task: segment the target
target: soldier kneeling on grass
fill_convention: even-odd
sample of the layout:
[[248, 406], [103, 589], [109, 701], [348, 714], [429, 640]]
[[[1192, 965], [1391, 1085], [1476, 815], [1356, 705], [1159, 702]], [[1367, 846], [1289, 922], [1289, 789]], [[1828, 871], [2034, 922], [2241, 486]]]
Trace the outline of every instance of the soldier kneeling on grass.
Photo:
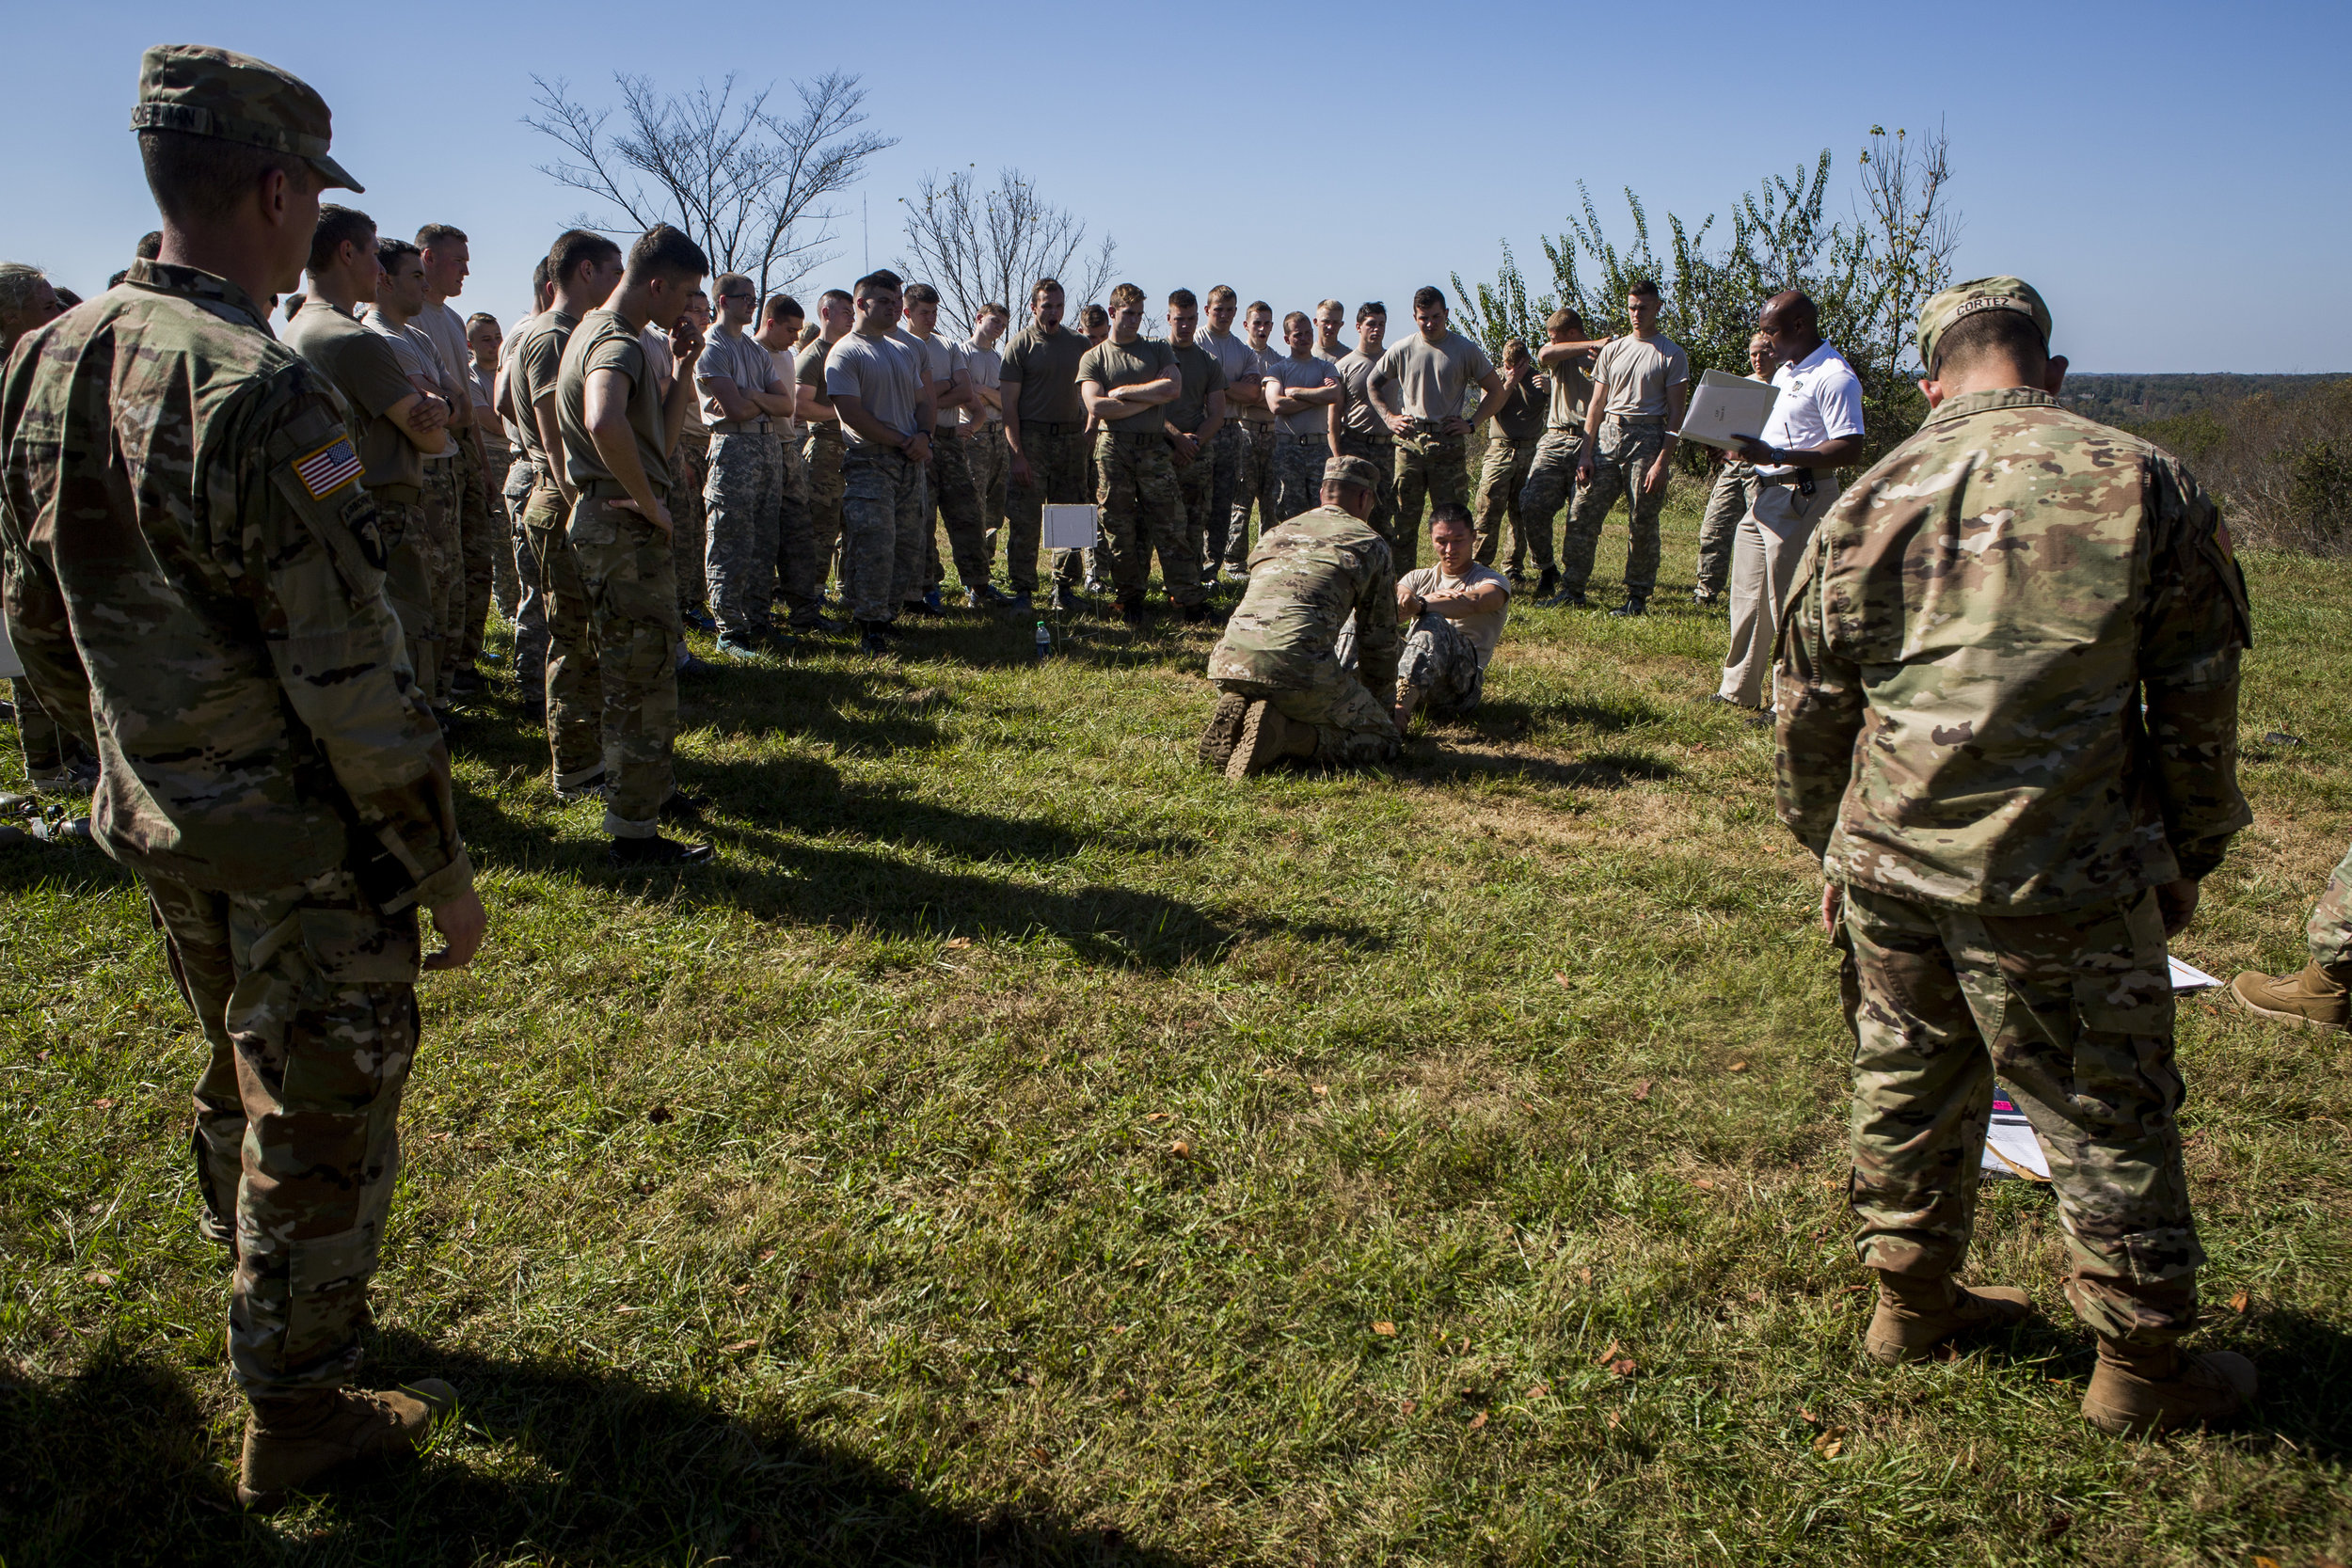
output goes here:
[[[1210, 658], [1207, 673], [1223, 693], [1198, 744], [1200, 762], [1234, 780], [1252, 776], [1286, 758], [1327, 764], [1372, 765], [1392, 760], [1399, 751], [1400, 724], [1391, 705], [1400, 662], [1396, 570], [1389, 544], [1365, 521], [1375, 506], [1376, 477], [1368, 461], [1342, 455], [1326, 463], [1318, 506], [1264, 531], [1248, 562], [1248, 586]], [[1353, 618], [1357, 669], [1343, 666], [1338, 641]]]
[[1777, 676], [1779, 815], [1824, 866], [1823, 919], [1851, 947], [1853, 1031], [1851, 1194], [1857, 1253], [1882, 1285], [1865, 1351], [1885, 1364], [1918, 1358], [1955, 1335], [2012, 1325], [2033, 1310], [2024, 1291], [1956, 1285], [1970, 1238], [1994, 1074], [2011, 1088], [2047, 1155], [2072, 1263], [2064, 1294], [2099, 1340], [2083, 1416], [2113, 1433], [2201, 1425], [2236, 1416], [2256, 1388], [2254, 1367], [2233, 1353], [2185, 1354], [2203, 1255], [2191, 1212], [2176, 1115], [2183, 1097], [2166, 947], [2249, 814], [2235, 780], [2239, 653], [2250, 641], [2244, 583], [2212, 501], [2169, 453], [2058, 405], [2066, 361], [2048, 355], [2049, 315], [2038, 293], [2014, 277], [1963, 283], [1929, 300], [1917, 327], [1929, 419], [1832, 506], [1815, 533], [1781, 626]]

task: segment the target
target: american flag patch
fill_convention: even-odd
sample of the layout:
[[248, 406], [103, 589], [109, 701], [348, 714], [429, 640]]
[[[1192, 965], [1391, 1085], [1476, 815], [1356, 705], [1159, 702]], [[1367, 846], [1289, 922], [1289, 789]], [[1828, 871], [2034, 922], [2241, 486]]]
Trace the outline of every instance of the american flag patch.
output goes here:
[[362, 467], [347, 436], [338, 436], [334, 440], [308, 455], [295, 460], [293, 467], [311, 499], [319, 500], [360, 478]]

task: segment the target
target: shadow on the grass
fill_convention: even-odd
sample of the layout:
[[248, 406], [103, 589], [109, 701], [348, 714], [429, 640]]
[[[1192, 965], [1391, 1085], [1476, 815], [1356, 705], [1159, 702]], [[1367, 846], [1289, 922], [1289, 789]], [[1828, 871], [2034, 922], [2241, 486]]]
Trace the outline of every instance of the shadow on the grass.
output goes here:
[[291, 1529], [244, 1515], [234, 1503], [230, 1447], [213, 1451], [199, 1406], [183, 1383], [134, 1359], [104, 1356], [84, 1376], [0, 1393], [0, 1445], [11, 1457], [1, 1481], [11, 1564], [295, 1561], [459, 1563], [514, 1555], [568, 1563], [725, 1560], [740, 1565], [862, 1562], [1120, 1564], [1177, 1568], [1187, 1560], [1129, 1544], [1115, 1527], [1076, 1524], [1040, 1500], [1012, 1494], [976, 1510], [943, 1508], [854, 1452], [804, 1439], [787, 1425], [732, 1418], [707, 1401], [584, 1365], [452, 1354], [405, 1336], [388, 1337], [371, 1383], [440, 1375], [459, 1388], [465, 1431], [439, 1455], [330, 1483]]
[[92, 843], [77, 841], [56, 845], [31, 842], [0, 847], [0, 893], [28, 893], [45, 886], [66, 895], [84, 895], [109, 892], [134, 881], [133, 875]]
[[1678, 777], [1681, 770], [1672, 762], [1637, 752], [1599, 752], [1566, 761], [1522, 752], [1467, 752], [1446, 746], [1440, 740], [1430, 759], [1409, 769], [1413, 777], [1424, 784], [1476, 779], [1530, 782], [1578, 789], [1618, 790], [1638, 782], [1652, 782]]

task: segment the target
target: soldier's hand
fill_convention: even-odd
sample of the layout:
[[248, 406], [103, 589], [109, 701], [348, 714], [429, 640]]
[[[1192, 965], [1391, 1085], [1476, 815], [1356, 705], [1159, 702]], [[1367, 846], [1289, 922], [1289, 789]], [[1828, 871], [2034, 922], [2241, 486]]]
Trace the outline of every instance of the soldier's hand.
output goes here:
[[2179, 935], [2192, 920], [2201, 899], [2201, 883], [2195, 879], [2184, 879], [2170, 883], [2160, 885], [2155, 890], [2166, 935], [2169, 938]]
[[421, 966], [424, 971], [445, 971], [465, 968], [476, 955], [486, 934], [487, 915], [478, 893], [469, 888], [463, 894], [432, 909], [431, 922], [445, 942], [441, 950], [425, 957]]
[[929, 438], [919, 433], [911, 437], [902, 451], [910, 461], [918, 465], [928, 464], [931, 455], [931, 446]]
[[1820, 901], [1820, 918], [1825, 934], [1835, 936], [1843, 915], [1844, 891], [1841, 885], [1825, 881]]
[[1009, 480], [1025, 484], [1031, 483], [1032, 471], [1026, 457], [1017, 450], [1010, 453], [1009, 458], [1008, 476]]

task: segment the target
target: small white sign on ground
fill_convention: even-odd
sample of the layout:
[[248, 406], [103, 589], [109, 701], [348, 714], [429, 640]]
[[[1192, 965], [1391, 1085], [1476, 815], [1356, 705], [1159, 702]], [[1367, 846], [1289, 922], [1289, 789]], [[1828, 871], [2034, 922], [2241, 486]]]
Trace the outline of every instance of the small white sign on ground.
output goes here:
[[1098, 508], [1090, 503], [1074, 504], [1047, 504], [1042, 509], [1042, 546], [1054, 549], [1083, 549], [1095, 547], [1098, 542]]
[[2168, 956], [2169, 978], [2172, 990], [2177, 994], [2219, 987], [2221, 983], [2217, 978], [2174, 957]]

